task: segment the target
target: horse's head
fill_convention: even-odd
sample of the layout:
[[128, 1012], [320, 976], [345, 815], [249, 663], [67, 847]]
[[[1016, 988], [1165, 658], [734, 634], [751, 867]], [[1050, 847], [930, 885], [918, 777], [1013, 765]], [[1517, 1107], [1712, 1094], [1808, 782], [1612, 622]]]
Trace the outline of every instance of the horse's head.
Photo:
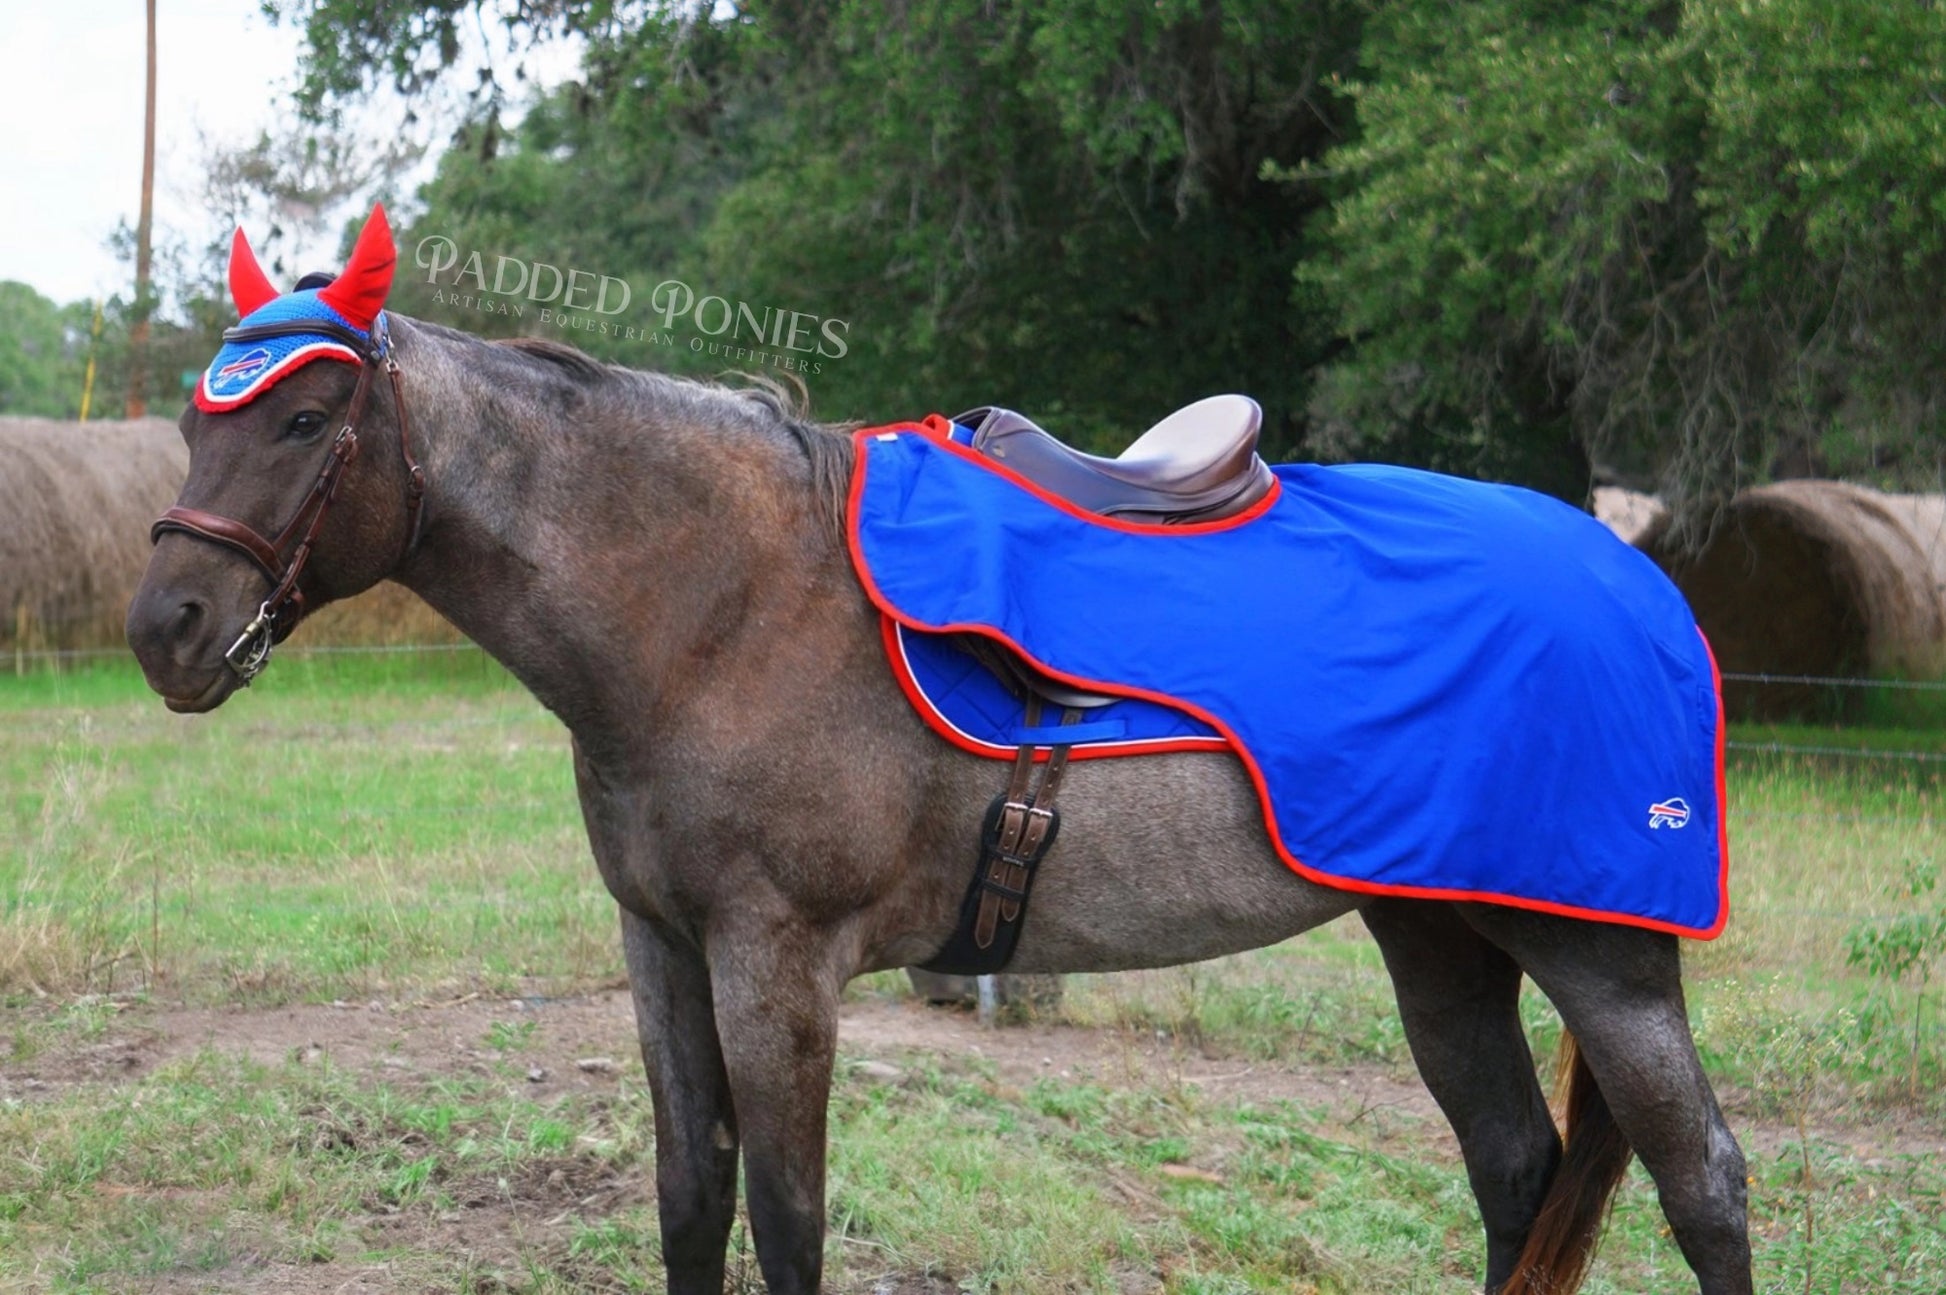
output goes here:
[[154, 526], [155, 551], [129, 608], [126, 634], [150, 684], [175, 711], [202, 711], [214, 708], [263, 668], [272, 645], [287, 636], [307, 611], [368, 588], [392, 572], [416, 540], [423, 480], [411, 454], [384, 308], [396, 256], [382, 207], [368, 221], [342, 275], [282, 295], [270, 284], [239, 229], [233, 241], [229, 280], [241, 320], [201, 378], [179, 425], [190, 450], [189, 472], [177, 502]]

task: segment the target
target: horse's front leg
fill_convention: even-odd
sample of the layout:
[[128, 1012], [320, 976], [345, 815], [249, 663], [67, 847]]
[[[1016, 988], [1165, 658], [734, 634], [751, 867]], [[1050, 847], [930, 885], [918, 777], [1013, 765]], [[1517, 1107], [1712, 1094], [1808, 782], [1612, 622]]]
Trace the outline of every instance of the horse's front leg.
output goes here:
[[765, 921], [759, 902], [741, 914], [733, 930], [712, 929], [708, 943], [716, 1021], [743, 1138], [746, 1195], [758, 1264], [771, 1295], [810, 1295], [820, 1289], [825, 1219], [824, 1199], [827, 1105], [835, 1055], [840, 991], [849, 969], [838, 969], [830, 937], [781, 916]]
[[738, 1125], [715, 1021], [707, 966], [701, 951], [653, 921], [622, 911], [622, 935], [641, 1047], [651, 1092], [655, 1126], [658, 1211], [669, 1295], [722, 1295], [727, 1241], [735, 1215]]

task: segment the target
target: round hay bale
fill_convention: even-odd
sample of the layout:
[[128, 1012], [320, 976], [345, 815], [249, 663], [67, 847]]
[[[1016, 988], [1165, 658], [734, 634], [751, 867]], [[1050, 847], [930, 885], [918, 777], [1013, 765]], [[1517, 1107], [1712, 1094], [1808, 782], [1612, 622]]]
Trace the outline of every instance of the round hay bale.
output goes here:
[[[175, 425], [163, 420], [69, 422], [0, 416], [0, 619], [0, 649], [29, 651], [123, 646], [126, 608], [150, 557], [150, 523], [175, 501], [187, 472], [188, 452]], [[361, 597], [323, 609], [302, 627], [292, 645], [450, 643], [462, 637], [450, 624], [406, 589], [388, 582]]]
[[1937, 596], [1946, 606], [1946, 495], [1883, 495], [1879, 497], [1887, 509], [1899, 518], [1927, 558]]
[[[1659, 562], [1683, 591], [1725, 672], [1820, 676], [1932, 675], [1946, 662], [1946, 614], [1931, 557], [1886, 495], [1847, 483], [1795, 479], [1741, 492], [1700, 554], [1682, 555], [1666, 543], [1667, 518], [1642, 535], [1637, 544]], [[1725, 685], [1725, 704], [1732, 714], [1769, 719], [1830, 709], [1831, 692], [1816, 685], [1730, 683]]]
[[6, 618], [0, 632], [7, 647], [27, 650], [108, 646], [121, 643], [126, 606], [149, 557], [149, 523], [172, 502], [187, 471], [187, 451], [174, 425], [161, 419], [77, 423], [40, 419], [0, 418], [0, 613]]
[[1593, 491], [1593, 514], [1627, 543], [1634, 544], [1652, 528], [1664, 523], [1667, 511], [1661, 501], [1653, 496], [1613, 486], [1601, 486]]

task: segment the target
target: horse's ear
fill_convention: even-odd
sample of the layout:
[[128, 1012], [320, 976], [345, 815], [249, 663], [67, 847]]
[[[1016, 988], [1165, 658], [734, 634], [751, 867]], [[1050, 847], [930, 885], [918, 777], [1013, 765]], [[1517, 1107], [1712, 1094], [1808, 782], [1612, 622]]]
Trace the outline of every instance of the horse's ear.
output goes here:
[[262, 306], [280, 295], [261, 267], [248, 243], [243, 230], [240, 226], [234, 233], [228, 271], [229, 286], [240, 317], [246, 317]]
[[375, 204], [343, 272], [328, 286], [320, 290], [319, 298], [336, 310], [360, 330], [369, 330], [385, 302], [392, 281], [396, 260], [395, 247], [382, 204]]

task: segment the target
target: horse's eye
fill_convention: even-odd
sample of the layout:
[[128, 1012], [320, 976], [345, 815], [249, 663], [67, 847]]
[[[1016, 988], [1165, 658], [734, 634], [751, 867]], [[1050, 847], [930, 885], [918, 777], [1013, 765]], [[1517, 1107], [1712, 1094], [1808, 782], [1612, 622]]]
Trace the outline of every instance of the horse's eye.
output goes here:
[[320, 434], [327, 425], [327, 415], [321, 411], [307, 410], [295, 414], [287, 424], [286, 435], [294, 439], [311, 439]]

